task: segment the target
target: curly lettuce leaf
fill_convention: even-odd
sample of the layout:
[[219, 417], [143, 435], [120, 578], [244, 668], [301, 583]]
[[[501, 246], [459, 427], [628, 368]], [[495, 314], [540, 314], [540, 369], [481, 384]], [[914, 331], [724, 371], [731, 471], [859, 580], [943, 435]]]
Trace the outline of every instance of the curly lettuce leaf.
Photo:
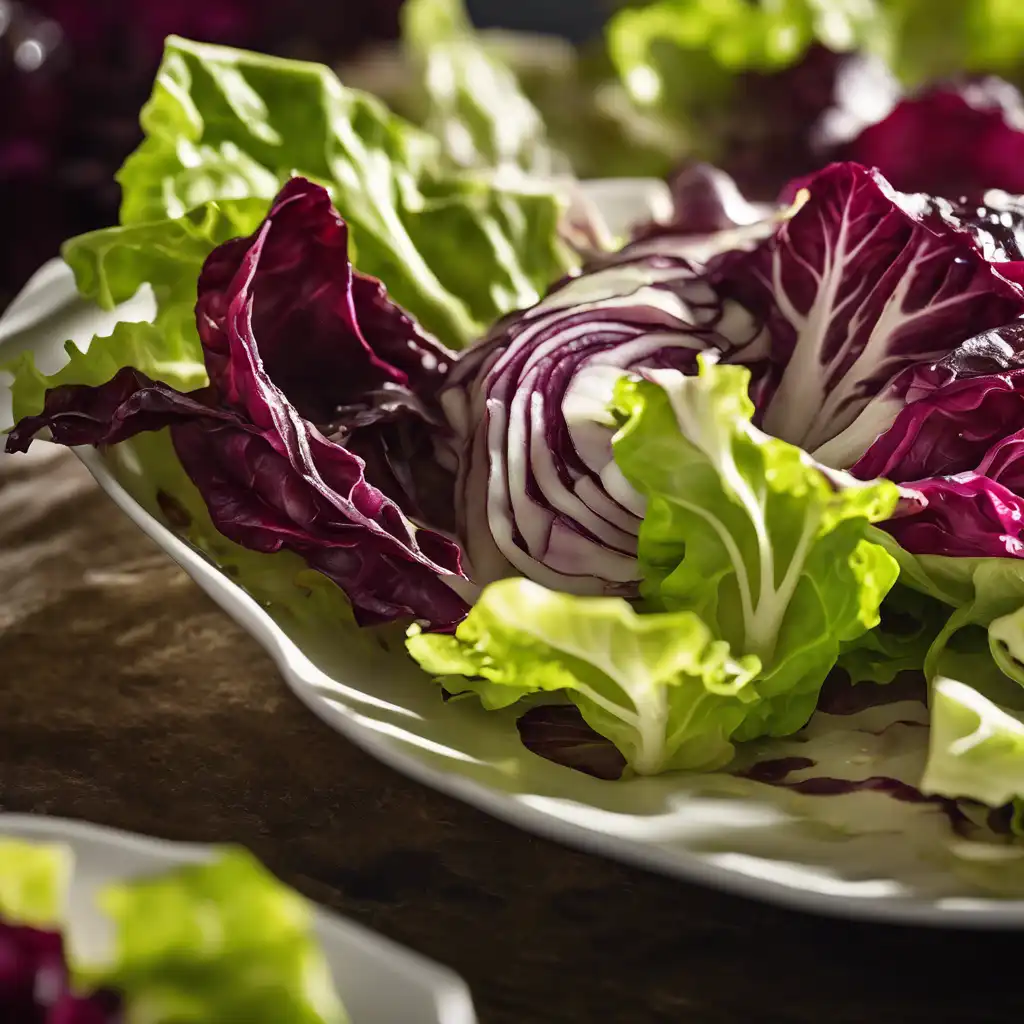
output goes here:
[[904, 82], [912, 86], [966, 72], [971, 73], [984, 72], [1012, 75], [1020, 72], [1024, 53], [1024, 7], [1012, 0], [885, 0], [885, 10], [892, 41], [889, 50], [890, 60]]
[[620, 381], [614, 407], [623, 424], [613, 442], [615, 461], [648, 504], [638, 540], [643, 594], [653, 608], [669, 611], [692, 610], [737, 652], [758, 656], [763, 667], [755, 688], [763, 699], [743, 721], [736, 738], [789, 734], [801, 728], [812, 715], [823, 681], [836, 662], [842, 647], [878, 625], [880, 603], [897, 579], [896, 559], [865, 537], [870, 523], [888, 518], [896, 504], [897, 488], [886, 480], [863, 483], [819, 465], [798, 448], [764, 434], [750, 423], [754, 408], [747, 394], [750, 373], [743, 367], [716, 366], [701, 358], [699, 376], [687, 377], [675, 371], [648, 371], [644, 379]]
[[945, 616], [942, 627], [930, 645], [924, 661], [924, 673], [931, 682], [941, 677], [971, 680], [971, 685], [999, 704], [1024, 709], [1024, 576], [1017, 558], [959, 558], [948, 556], [910, 554], [881, 530], [872, 530], [872, 538], [886, 547], [900, 565], [900, 585], [916, 591], [924, 602], [931, 601], [936, 617]]
[[655, 3], [623, 9], [610, 21], [607, 31], [609, 49], [620, 73], [638, 99], [657, 99], [655, 89], [660, 86], [659, 70], [653, 59], [657, 45], [667, 43], [684, 50], [709, 53], [720, 67], [732, 70], [772, 70], [794, 64], [816, 41], [837, 52], [849, 51], [878, 36], [882, 23], [882, 13], [876, 0], [789, 0], [785, 3], [752, 3], [748, 0], [661, 0]]
[[[250, 551], [225, 537], [213, 524], [205, 501], [182, 467], [167, 431], [133, 437], [130, 449], [114, 447], [108, 455], [132, 496], [156, 519], [223, 570], [265, 608], [301, 628], [331, 628], [354, 623], [352, 608], [343, 593], [321, 574], [311, 570], [302, 559], [286, 550], [270, 554]], [[96, 337], [84, 352], [70, 341], [66, 346], [70, 361], [54, 375], [43, 375], [35, 366], [30, 353], [23, 353], [9, 367], [15, 376], [11, 387], [14, 422], [41, 411], [46, 391], [66, 384], [103, 385], [123, 366], [147, 366], [151, 374], [184, 391], [203, 386], [207, 377], [200, 353], [197, 360], [162, 361], [166, 336], [150, 323], [120, 323], [109, 337]]]
[[9, 922], [36, 927], [50, 926], [59, 921], [65, 904], [73, 866], [73, 856], [69, 848], [58, 844], [44, 844], [5, 837], [0, 840], [0, 918]]
[[652, 774], [673, 769], [713, 770], [729, 762], [733, 754], [731, 738], [759, 699], [750, 684], [760, 668], [756, 657], [733, 658], [726, 643], [713, 639], [710, 630], [690, 611], [640, 615], [621, 598], [583, 598], [556, 592], [524, 579], [512, 577], [489, 585], [454, 635], [426, 634], [413, 627], [406, 643], [411, 656], [451, 692], [473, 690], [489, 710], [509, 706], [528, 694], [558, 691], [575, 703], [589, 726], [613, 742], [637, 774]]
[[114, 957], [95, 980], [124, 993], [131, 1019], [156, 1024], [206, 1024], [211, 1021], [244, 1021], [248, 1023], [341, 1024], [348, 1019], [335, 993], [325, 959], [312, 934], [312, 910], [303, 898], [282, 884], [245, 850], [230, 850], [213, 863], [183, 868], [160, 876], [111, 886], [101, 893], [100, 906], [114, 924]]
[[213, 249], [230, 239], [254, 232], [267, 212], [262, 200], [246, 199], [205, 203], [181, 217], [97, 230], [71, 239], [63, 246], [62, 255], [73, 271], [79, 293], [107, 311], [132, 298], [145, 284], [152, 288], [156, 306], [154, 322], [119, 323], [110, 336], [96, 338], [84, 348], [67, 342], [68, 362], [54, 374], [44, 375], [36, 368], [32, 353], [26, 350], [4, 368], [13, 374], [12, 395], [14, 421], [41, 412], [45, 390], [64, 384], [100, 385], [110, 379], [121, 367], [129, 366], [184, 391], [204, 386], [207, 379], [195, 318], [198, 278], [204, 262]]
[[948, 619], [949, 609], [933, 598], [925, 596], [899, 583], [889, 593], [881, 605], [879, 625], [843, 646], [837, 665], [846, 672], [852, 683], [889, 684], [904, 672], [923, 672], [928, 652]]
[[324, 185], [350, 228], [355, 262], [361, 271], [384, 280], [394, 299], [451, 347], [461, 347], [501, 314], [536, 301], [542, 290], [572, 264], [556, 233], [561, 202], [549, 187], [520, 180], [514, 189], [446, 170], [439, 141], [393, 114], [374, 98], [344, 87], [327, 67], [169, 37], [152, 96], [140, 115], [146, 138], [118, 172], [123, 194], [121, 218], [125, 226], [181, 216], [206, 202], [244, 198], [270, 200], [289, 177], [298, 174]]
[[737, 73], [748, 71], [770, 73], [796, 64], [815, 43], [840, 54], [865, 47], [873, 51], [886, 48], [888, 25], [877, 0], [788, 0], [784, 3], [752, 2], [748, 0], [658, 0], [652, 3], [626, 7], [610, 20], [606, 33], [609, 54], [628, 95], [641, 110], [659, 110], [695, 131], [711, 111], [726, 111], [726, 104], [743, 101], [734, 88]]

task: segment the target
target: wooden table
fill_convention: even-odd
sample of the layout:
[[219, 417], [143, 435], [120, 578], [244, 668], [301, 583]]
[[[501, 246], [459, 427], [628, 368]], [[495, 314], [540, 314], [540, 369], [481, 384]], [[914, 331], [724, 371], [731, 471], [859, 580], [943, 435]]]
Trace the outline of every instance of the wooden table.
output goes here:
[[801, 916], [633, 870], [534, 838], [397, 775], [328, 730], [291, 696], [267, 656], [111, 505], [71, 455], [40, 444], [30, 457], [0, 457], [0, 809], [84, 819], [167, 838], [242, 843], [305, 894], [457, 970], [472, 987], [482, 1024], [784, 1024], [1008, 1023], [1024, 1012], [1024, 989], [1016, 979], [1023, 939], [1015, 935], [972, 935], [860, 925]]

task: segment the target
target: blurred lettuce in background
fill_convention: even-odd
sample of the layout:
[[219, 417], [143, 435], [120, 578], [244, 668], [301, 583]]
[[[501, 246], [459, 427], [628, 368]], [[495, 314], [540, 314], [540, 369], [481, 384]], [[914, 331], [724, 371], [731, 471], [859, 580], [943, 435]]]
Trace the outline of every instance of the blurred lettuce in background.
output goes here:
[[[780, 184], [828, 158], [827, 150], [886, 117], [902, 97], [935, 83], [994, 74], [1016, 83], [1024, 80], [1024, 5], [1014, 0], [661, 0], [588, 5], [593, 19], [577, 6], [582, 26], [605, 22], [604, 30], [576, 45], [561, 37], [487, 28], [472, 32], [461, 0], [408, 1], [401, 47], [372, 51], [342, 69], [346, 82], [378, 93], [410, 119], [424, 125], [437, 116], [436, 96], [424, 74], [422, 20], [409, 14], [411, 8], [446, 10], [446, 25], [459, 25], [460, 49], [512, 73], [538, 112], [550, 146], [564, 156], [579, 177], [666, 176], [681, 160], [698, 159], [721, 164], [749, 194], [759, 198], [773, 197]], [[490, 23], [523, 25], [523, 14], [499, 16], [500, 4], [480, 1], [469, 9], [491, 8]], [[446, 59], [434, 49], [430, 58], [435, 75]]]

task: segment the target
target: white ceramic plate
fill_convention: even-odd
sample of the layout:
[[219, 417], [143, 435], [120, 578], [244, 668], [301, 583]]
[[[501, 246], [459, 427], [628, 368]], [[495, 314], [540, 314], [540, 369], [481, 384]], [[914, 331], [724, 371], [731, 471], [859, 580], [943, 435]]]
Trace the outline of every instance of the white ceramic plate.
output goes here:
[[[461, 979], [449, 971], [359, 926], [316, 907], [315, 927], [337, 988], [354, 1024], [475, 1024], [476, 1019], [468, 989]], [[210, 847], [167, 842], [87, 824], [44, 817], [0, 814], [0, 835], [16, 836], [34, 841], [64, 843], [74, 851], [75, 865], [68, 905], [68, 938], [76, 955], [88, 960], [102, 956], [109, 938], [108, 927], [95, 906], [95, 893], [110, 883], [209, 859], [212, 853]]]
[[[339, 642], [329, 631], [305, 635], [273, 616], [152, 516], [132, 496], [144, 467], [134, 465], [129, 444], [114, 465], [91, 450], [78, 451], [81, 459], [114, 502], [272, 655], [293, 692], [316, 714], [351, 741], [406, 775], [539, 835], [681, 878], [808, 910], [862, 918], [980, 928], [1024, 928], [1024, 899], [1006, 899], [1007, 890], [1024, 898], [1024, 850], [960, 841], [935, 805], [901, 802], [871, 791], [827, 798], [806, 796], [721, 775], [692, 777], [679, 774], [606, 783], [566, 769], [533, 755], [520, 744], [514, 724], [515, 712], [486, 713], [469, 700], [443, 705], [437, 691], [404, 656]], [[86, 342], [95, 333], [108, 333], [116, 319], [145, 320], [152, 310], [152, 297], [143, 293], [116, 313], [103, 313], [77, 299], [67, 267], [56, 261], [43, 268], [0, 322], [0, 360], [27, 346], [36, 352], [39, 365], [49, 372], [61, 364], [64, 339]], [[796, 741], [774, 743], [770, 756], [813, 753], [841, 764], [846, 777], [894, 776], [912, 782], [920, 777], [928, 730], [908, 727], [878, 735], [869, 715], [825, 722], [819, 715]], [[617, 229], [664, 197], [654, 183], [604, 182], [592, 192]], [[907, 703], [906, 718], [922, 720], [923, 707]], [[7, 422], [4, 391], [0, 386], [0, 422]], [[827, 730], [827, 744], [816, 736]]]

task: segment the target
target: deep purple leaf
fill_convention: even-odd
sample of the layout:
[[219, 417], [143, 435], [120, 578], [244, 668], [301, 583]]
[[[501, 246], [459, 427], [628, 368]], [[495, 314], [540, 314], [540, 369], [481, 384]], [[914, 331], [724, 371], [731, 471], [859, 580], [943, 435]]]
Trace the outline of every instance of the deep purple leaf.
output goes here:
[[233, 240], [217, 248], [206, 260], [199, 280], [197, 318], [210, 377], [225, 401], [232, 405], [245, 386], [233, 379], [237, 372], [247, 381], [252, 371], [227, 347], [228, 337], [214, 326], [226, 316], [226, 305], [238, 288], [231, 284], [248, 258], [251, 263], [251, 331], [258, 341], [263, 370], [303, 418], [319, 425], [335, 423], [339, 409], [366, 404], [366, 396], [387, 386], [404, 387], [421, 396], [434, 393], [444, 377], [452, 354], [422, 332], [411, 318], [389, 299], [382, 283], [354, 270], [348, 259], [348, 227], [334, 209], [327, 191], [298, 177], [284, 185], [259, 233], [249, 238]]
[[908, 403], [899, 413], [890, 427], [878, 437], [853, 467], [852, 472], [863, 480], [882, 476], [903, 483], [933, 476], [953, 475], [975, 469], [990, 447], [1010, 425], [1024, 421], [1024, 368], [1009, 372], [957, 377]]
[[122, 1024], [122, 1004], [117, 994], [104, 990], [89, 994], [73, 994], [70, 990], [70, 977], [65, 957], [64, 940], [59, 932], [12, 924], [0, 920], [0, 1020], [14, 1024]]
[[967, 557], [1024, 557], [1024, 498], [1002, 484], [979, 473], [965, 473], [954, 477], [936, 477], [907, 484], [918, 499], [918, 505], [885, 523], [885, 528], [909, 553], [932, 554]]
[[955, 198], [963, 196], [980, 197], [986, 190], [997, 189], [1016, 194], [1024, 193], [1024, 103], [1019, 92], [1008, 83], [995, 78], [961, 84], [940, 84], [903, 100], [883, 120], [870, 125], [849, 141], [841, 142], [829, 149], [832, 159], [853, 161], [878, 168], [897, 189]]
[[[330, 427], [350, 441], [355, 434], [375, 453], [372, 429], [383, 422], [394, 428], [408, 412], [418, 430], [444, 368], [444, 352], [419, 333], [410, 319], [388, 301], [380, 283], [354, 275], [347, 261], [345, 228], [322, 187], [294, 178], [282, 191], [258, 232], [251, 239], [231, 241], [211, 254], [198, 286], [197, 321], [212, 384], [205, 390], [186, 396], [127, 367], [100, 388], [68, 386], [48, 391], [43, 415], [22, 421], [8, 440], [8, 451], [24, 450], [37, 432], [47, 426], [56, 440], [68, 444], [109, 444], [168, 425], [178, 458], [204, 498], [215, 526], [233, 541], [257, 551], [293, 550], [343, 588], [364, 624], [411, 616], [443, 629], [462, 619], [467, 606], [448, 583], [462, 576], [459, 547], [442, 535], [416, 527], [395, 501], [366, 479], [364, 459], [328, 437], [308, 417], [329, 422], [343, 410], [351, 425]], [[393, 409], [373, 411], [370, 396], [386, 394], [390, 400], [396, 392], [405, 397]], [[400, 471], [398, 454], [388, 464], [392, 484]]]
[[200, 417], [231, 419], [231, 415], [207, 402], [217, 400], [207, 389], [183, 395], [163, 383], [153, 381], [131, 367], [123, 367], [104, 386], [66, 385], [47, 391], [45, 409], [40, 415], [23, 418], [8, 435], [6, 450], [10, 453], [25, 452], [39, 431], [48, 429], [54, 442], [65, 446], [112, 445], [143, 432], [163, 429], [177, 421]]

